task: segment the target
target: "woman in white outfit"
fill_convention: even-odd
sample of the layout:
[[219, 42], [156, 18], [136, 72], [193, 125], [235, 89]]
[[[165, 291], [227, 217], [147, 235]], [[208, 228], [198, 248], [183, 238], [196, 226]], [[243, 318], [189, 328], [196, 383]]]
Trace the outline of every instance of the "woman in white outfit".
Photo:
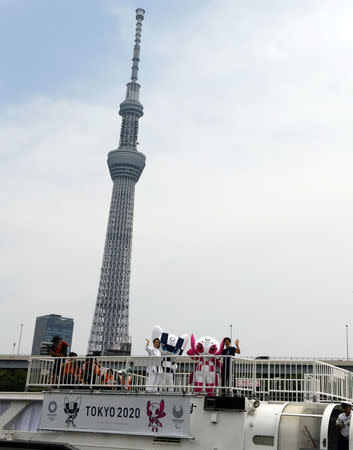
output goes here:
[[[156, 365], [148, 366], [147, 371], [146, 391], [158, 391], [158, 374], [163, 371], [160, 365], [160, 361], [156, 361]], [[159, 348], [160, 346], [160, 342], [159, 338], [153, 339], [153, 346], [148, 345], [150, 344], [149, 339], [145, 338], [146, 342], [146, 346], [145, 348], [150, 357], [160, 357], [161, 353]]]

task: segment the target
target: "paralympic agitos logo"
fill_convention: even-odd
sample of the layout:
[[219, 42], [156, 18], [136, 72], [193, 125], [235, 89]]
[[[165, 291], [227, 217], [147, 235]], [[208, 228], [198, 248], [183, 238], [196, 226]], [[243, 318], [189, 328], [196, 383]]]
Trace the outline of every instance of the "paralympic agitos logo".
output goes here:
[[172, 411], [174, 418], [172, 419], [176, 429], [180, 429], [183, 423], [184, 423], [184, 419], [182, 419], [184, 413], [183, 409], [181, 405], [174, 405]]

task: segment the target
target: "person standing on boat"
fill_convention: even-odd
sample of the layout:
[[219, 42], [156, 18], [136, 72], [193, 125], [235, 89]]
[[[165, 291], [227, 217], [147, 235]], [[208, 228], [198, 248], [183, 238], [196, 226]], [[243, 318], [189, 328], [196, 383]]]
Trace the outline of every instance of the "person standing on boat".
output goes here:
[[[235, 347], [231, 346], [231, 340], [229, 337], [225, 337], [224, 340], [224, 346], [225, 346], [222, 352], [222, 355], [225, 356], [222, 369], [221, 376], [221, 384], [223, 388], [225, 388], [229, 386], [230, 367], [230, 356], [235, 356], [235, 354], [240, 354], [239, 339], [235, 339]], [[223, 390], [224, 393], [227, 390]]]
[[336, 425], [340, 432], [339, 435], [339, 443], [338, 450], [349, 450], [349, 429], [352, 416], [352, 402], [341, 402], [341, 406], [344, 412], [339, 415], [337, 420]]
[[101, 363], [97, 360], [96, 356], [100, 356], [100, 352], [98, 351], [94, 351], [92, 352], [87, 354], [86, 359], [86, 361], [84, 365], [84, 383], [87, 384], [91, 385], [100, 384], [101, 370]]
[[[147, 371], [146, 391], [152, 392], [158, 390], [159, 379], [158, 376], [162, 371], [161, 365], [159, 360], [156, 365], [148, 366]], [[146, 342], [146, 346], [145, 349], [149, 356], [154, 357], [161, 357], [160, 346], [160, 338], [153, 338], [153, 346], [148, 345], [150, 344], [149, 339], [145, 338]]]
[[60, 336], [53, 336], [52, 341], [52, 345], [49, 351], [50, 356], [55, 358], [53, 367], [52, 380], [51, 379], [52, 385], [56, 383], [60, 372], [61, 366], [64, 360], [56, 358], [61, 358], [66, 357], [68, 352], [69, 344], [64, 341]]

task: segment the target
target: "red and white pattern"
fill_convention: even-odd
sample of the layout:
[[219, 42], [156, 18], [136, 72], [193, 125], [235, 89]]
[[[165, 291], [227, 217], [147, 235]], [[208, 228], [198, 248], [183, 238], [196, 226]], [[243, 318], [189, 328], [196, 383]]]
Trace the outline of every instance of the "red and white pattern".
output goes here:
[[[209, 395], [213, 395], [214, 387], [219, 385], [218, 375], [221, 369], [221, 364], [220, 359], [216, 358], [217, 356], [221, 355], [224, 346], [224, 342], [222, 339], [221, 345], [215, 338], [206, 336], [199, 339], [196, 342], [193, 334], [191, 336], [191, 347], [187, 352], [188, 355], [192, 357], [197, 362], [195, 366], [194, 371], [190, 379], [190, 384], [194, 384], [195, 389], [193, 390], [197, 393], [205, 392]], [[209, 356], [208, 358], [198, 357], [202, 355], [205, 356]]]

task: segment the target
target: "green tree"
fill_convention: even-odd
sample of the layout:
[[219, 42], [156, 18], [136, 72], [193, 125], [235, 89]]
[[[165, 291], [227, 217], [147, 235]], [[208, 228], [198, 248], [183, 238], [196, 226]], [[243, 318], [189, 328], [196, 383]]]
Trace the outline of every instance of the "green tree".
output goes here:
[[27, 370], [23, 369], [0, 369], [0, 391], [24, 391], [25, 387]]

